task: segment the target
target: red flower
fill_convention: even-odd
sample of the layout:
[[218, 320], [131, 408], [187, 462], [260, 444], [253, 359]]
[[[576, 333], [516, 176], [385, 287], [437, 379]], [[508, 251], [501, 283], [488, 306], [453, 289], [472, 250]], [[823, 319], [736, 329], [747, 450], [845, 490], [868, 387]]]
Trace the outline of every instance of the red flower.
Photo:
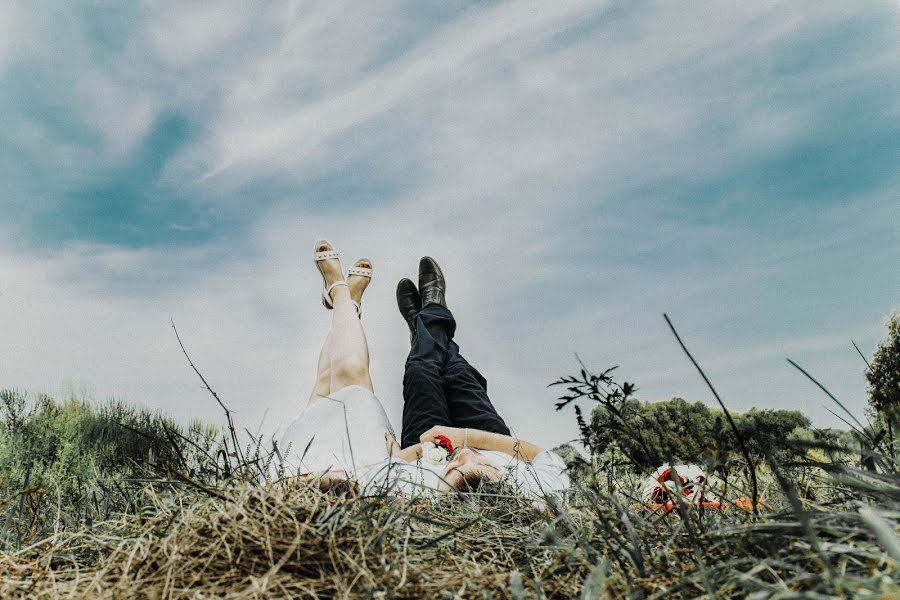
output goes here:
[[449, 438], [443, 435], [438, 435], [434, 437], [437, 442], [437, 446], [445, 448], [449, 452], [453, 452], [454, 448]]

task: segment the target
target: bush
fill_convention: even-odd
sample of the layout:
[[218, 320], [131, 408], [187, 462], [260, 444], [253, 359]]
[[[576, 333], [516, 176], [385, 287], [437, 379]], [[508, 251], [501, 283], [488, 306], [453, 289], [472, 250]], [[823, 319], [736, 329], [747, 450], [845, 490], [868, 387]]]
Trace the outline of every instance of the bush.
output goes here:
[[1, 390], [0, 395], [0, 495], [4, 510], [1, 544], [15, 546], [61, 529], [77, 529], [122, 513], [137, 514], [148, 504], [147, 486], [161, 481], [170, 487], [180, 476], [202, 478], [210, 476], [210, 458], [218, 449], [217, 430], [195, 422], [186, 429], [155, 413], [115, 401], [96, 407], [85, 401], [74, 399], [59, 403], [44, 394], [30, 402], [25, 394], [14, 390]]
[[872, 360], [866, 372], [866, 376], [870, 386], [869, 391], [870, 404], [875, 410], [880, 412], [887, 411], [894, 412], [900, 409], [900, 312], [894, 312], [887, 323], [888, 335], [877, 347]]
[[[635, 387], [628, 383], [620, 385], [610, 377], [611, 369], [600, 375], [593, 375], [582, 369], [580, 378], [572, 376], [562, 378], [553, 385], [567, 385], [568, 395], [561, 396], [558, 409], [583, 397], [599, 402], [591, 412], [590, 421], [586, 423], [579, 408], [578, 415], [583, 442], [594, 456], [602, 455], [612, 444], [621, 450], [637, 468], [644, 470], [652, 469], [666, 462], [675, 463], [693, 462], [722, 465], [740, 459], [739, 444], [722, 411], [699, 402], [692, 403], [677, 397], [667, 401], [648, 403], [630, 397]], [[752, 458], [762, 462], [767, 452], [780, 461], [790, 461], [804, 456], [803, 450], [788, 442], [810, 431], [810, 420], [798, 411], [753, 409], [742, 414], [732, 414], [739, 432]]]

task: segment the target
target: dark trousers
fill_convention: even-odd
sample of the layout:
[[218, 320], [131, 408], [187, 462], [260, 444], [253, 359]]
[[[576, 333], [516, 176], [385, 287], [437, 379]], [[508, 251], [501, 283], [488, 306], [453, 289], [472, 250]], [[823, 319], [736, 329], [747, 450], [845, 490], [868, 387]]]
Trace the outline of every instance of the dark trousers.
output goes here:
[[416, 319], [417, 328], [406, 363], [403, 386], [404, 401], [401, 444], [404, 448], [419, 442], [420, 435], [432, 427], [438, 425], [475, 429], [509, 435], [510, 431], [489, 400], [486, 379], [461, 356], [458, 345], [453, 341], [456, 323], [452, 313], [443, 306], [433, 304], [421, 309]]

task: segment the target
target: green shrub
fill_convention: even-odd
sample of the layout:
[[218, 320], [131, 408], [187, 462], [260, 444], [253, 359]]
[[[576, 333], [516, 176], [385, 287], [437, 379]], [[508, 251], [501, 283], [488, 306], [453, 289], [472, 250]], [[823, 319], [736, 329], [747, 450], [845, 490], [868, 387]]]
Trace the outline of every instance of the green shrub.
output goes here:
[[98, 406], [74, 398], [60, 403], [43, 394], [31, 402], [23, 392], [3, 389], [0, 393], [0, 498], [3, 502], [1, 543], [10, 546], [59, 530], [88, 526], [121, 513], [138, 514], [147, 503], [148, 486], [162, 483], [170, 487], [180, 478], [208, 478], [215, 475], [215, 455], [219, 446], [217, 430], [195, 422], [186, 429], [156, 413], [114, 401]]
[[[583, 442], [594, 456], [602, 455], [614, 444], [638, 469], [652, 469], [666, 462], [674, 463], [685, 462], [725, 465], [740, 458], [738, 441], [721, 410], [698, 402], [691, 403], [681, 398], [652, 403], [642, 402], [630, 396], [635, 387], [627, 382], [620, 385], [610, 377], [611, 369], [597, 376], [582, 370], [580, 377], [570, 376], [562, 378], [553, 385], [566, 385], [569, 393], [559, 398], [558, 409], [582, 398], [597, 402], [588, 421], [583, 418], [580, 408], [576, 407]], [[768, 451], [780, 462], [796, 460], [806, 453], [789, 442], [811, 431], [809, 419], [798, 411], [752, 409], [742, 414], [732, 413], [739, 434], [743, 439], [751, 456], [760, 462]]]

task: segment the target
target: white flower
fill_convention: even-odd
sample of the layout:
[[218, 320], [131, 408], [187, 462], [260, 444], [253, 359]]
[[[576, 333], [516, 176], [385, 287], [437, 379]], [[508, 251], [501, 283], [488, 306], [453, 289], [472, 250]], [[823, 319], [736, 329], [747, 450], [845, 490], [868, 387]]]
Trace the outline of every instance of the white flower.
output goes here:
[[431, 442], [425, 442], [423, 445], [423, 460], [434, 465], [446, 464], [449, 452], [444, 447], [438, 446]]

